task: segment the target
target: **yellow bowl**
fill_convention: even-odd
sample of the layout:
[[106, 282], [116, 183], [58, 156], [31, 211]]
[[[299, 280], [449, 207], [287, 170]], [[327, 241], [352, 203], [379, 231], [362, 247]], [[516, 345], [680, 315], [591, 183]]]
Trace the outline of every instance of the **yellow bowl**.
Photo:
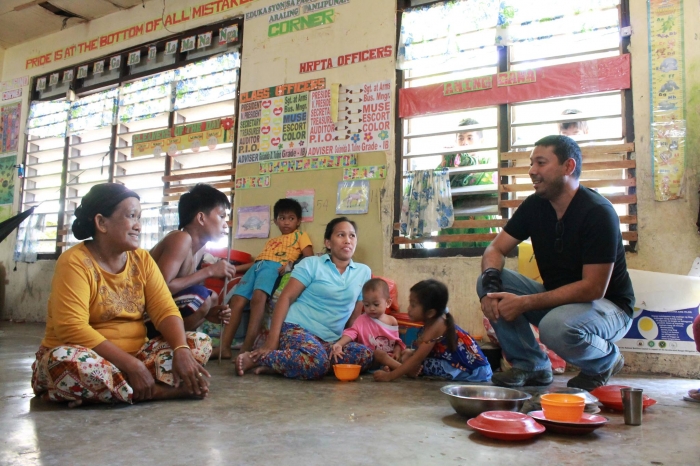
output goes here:
[[359, 376], [362, 366], [354, 364], [335, 364], [333, 366], [334, 372], [337, 378], [342, 381], [351, 381], [357, 379]]
[[566, 422], [578, 422], [582, 417], [585, 405], [585, 400], [577, 395], [561, 394], [546, 394], [541, 396], [540, 400], [545, 419]]

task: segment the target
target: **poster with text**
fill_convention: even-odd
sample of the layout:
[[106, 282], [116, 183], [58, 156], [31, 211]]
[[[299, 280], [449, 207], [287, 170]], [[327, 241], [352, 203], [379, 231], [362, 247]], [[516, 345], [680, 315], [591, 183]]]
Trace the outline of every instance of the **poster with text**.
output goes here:
[[[335, 98], [331, 89], [316, 90], [310, 93], [308, 156], [313, 156], [390, 150], [391, 114], [391, 86], [389, 81], [382, 81], [349, 86], [341, 85], [337, 97], [337, 102], [333, 102]], [[337, 104], [337, 116], [333, 113]]]
[[238, 164], [251, 163], [270, 160], [305, 157], [307, 153], [306, 143], [307, 135], [308, 101], [308, 92], [294, 94], [249, 102], [241, 104], [238, 149]]
[[338, 183], [336, 214], [367, 214], [369, 207], [369, 190], [370, 186], [368, 181], [343, 181]]
[[286, 192], [286, 197], [297, 200], [300, 204], [302, 208], [302, 222], [313, 222], [314, 216], [314, 205], [315, 189], [306, 189], [304, 190], [290, 190]]
[[20, 130], [21, 107], [21, 103], [18, 103], [7, 105], [0, 107], [0, 153], [15, 152], [18, 150], [18, 146]]
[[237, 226], [236, 239], [255, 238], [268, 238], [270, 230], [270, 205], [263, 205], [261, 206], [242, 207], [237, 209]]
[[630, 328], [623, 338], [615, 343], [624, 351], [677, 354], [698, 355], [692, 329], [694, 319], [698, 316], [698, 310], [700, 303], [700, 278], [696, 277], [627, 269], [634, 288], [635, 304]]

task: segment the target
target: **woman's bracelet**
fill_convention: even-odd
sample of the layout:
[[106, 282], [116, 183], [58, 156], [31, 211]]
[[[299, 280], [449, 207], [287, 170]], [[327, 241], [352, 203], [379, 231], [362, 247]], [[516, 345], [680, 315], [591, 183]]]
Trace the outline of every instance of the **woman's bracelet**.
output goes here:
[[190, 349], [189, 345], [185, 344], [183, 345], [178, 346], [174, 348], [173, 349], [173, 353], [177, 350], [183, 348]]

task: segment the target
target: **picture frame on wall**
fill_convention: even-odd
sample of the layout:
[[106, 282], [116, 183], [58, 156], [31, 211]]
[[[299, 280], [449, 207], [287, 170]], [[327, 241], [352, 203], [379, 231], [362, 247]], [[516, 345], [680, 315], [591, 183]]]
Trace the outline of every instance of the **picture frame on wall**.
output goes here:
[[88, 75], [88, 65], [85, 65], [78, 67], [77, 75], [77, 79], [83, 79], [87, 77]]
[[135, 52], [130, 52], [128, 55], [127, 64], [128, 66], [132, 66], [137, 64], [140, 63], [141, 53], [140, 51], [133, 51]]
[[49, 78], [49, 82], [48, 85], [51, 86], [55, 86], [59, 81], [59, 74], [57, 73], [52, 73]]
[[342, 181], [338, 183], [336, 213], [338, 214], [364, 214], [368, 213], [369, 207], [369, 181], [364, 180], [358, 181]]
[[117, 69], [119, 69], [121, 65], [121, 55], [117, 55], [110, 58], [110, 63], [109, 70], [111, 71]]
[[236, 239], [255, 238], [268, 238], [270, 231], [270, 205], [260, 205], [262, 206], [241, 207], [237, 209], [237, 222]]
[[150, 46], [148, 49], [148, 53], [147, 58], [149, 61], [152, 60], [156, 59], [157, 55], [157, 47], [155, 46]]
[[227, 43], [229, 43], [234, 42], [238, 40], [238, 25], [233, 25], [226, 28], [225, 27], [226, 35], [226, 39]]
[[201, 34], [198, 35], [197, 46], [198, 49], [203, 48], [210, 46], [211, 46], [212, 40], [212, 32], [209, 32]]
[[165, 48], [165, 54], [168, 55], [176, 53], [178, 48], [178, 40], [174, 40], [166, 43]]
[[315, 189], [305, 189], [303, 190], [288, 190], [285, 197], [297, 200], [302, 208], [302, 222], [313, 222], [314, 218]]
[[37, 79], [36, 89], [37, 91], [41, 91], [46, 89], [47, 82], [47, 78], [46, 77], [42, 77]]
[[181, 42], [181, 47], [180, 51], [183, 52], [187, 52], [195, 49], [196, 36], [192, 36], [185, 38], [183, 38]]
[[74, 70], [70, 69], [72, 70], [68, 70], [64, 71], [62, 81], [63, 84], [70, 83], [73, 79], [74, 74]]

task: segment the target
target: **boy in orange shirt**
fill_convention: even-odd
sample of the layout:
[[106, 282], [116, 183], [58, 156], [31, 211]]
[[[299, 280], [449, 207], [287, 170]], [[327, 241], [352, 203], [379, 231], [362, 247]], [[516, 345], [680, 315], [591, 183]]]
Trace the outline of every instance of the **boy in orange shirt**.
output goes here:
[[265, 308], [265, 304], [273, 289], [279, 275], [283, 273], [287, 265], [295, 262], [300, 256], [307, 257], [313, 255], [312, 244], [308, 234], [298, 231], [302, 218], [302, 207], [295, 199], [285, 198], [277, 201], [273, 208], [274, 222], [283, 235], [268, 240], [263, 250], [256, 258], [255, 263], [242, 265], [236, 268], [240, 271], [248, 269], [241, 281], [233, 291], [233, 296], [230, 301], [231, 318], [224, 330], [221, 340], [222, 358], [231, 358], [231, 344], [240, 323], [245, 306], [250, 302], [250, 318], [244, 343], [241, 348], [241, 353], [252, 350], [255, 339], [260, 331]]

